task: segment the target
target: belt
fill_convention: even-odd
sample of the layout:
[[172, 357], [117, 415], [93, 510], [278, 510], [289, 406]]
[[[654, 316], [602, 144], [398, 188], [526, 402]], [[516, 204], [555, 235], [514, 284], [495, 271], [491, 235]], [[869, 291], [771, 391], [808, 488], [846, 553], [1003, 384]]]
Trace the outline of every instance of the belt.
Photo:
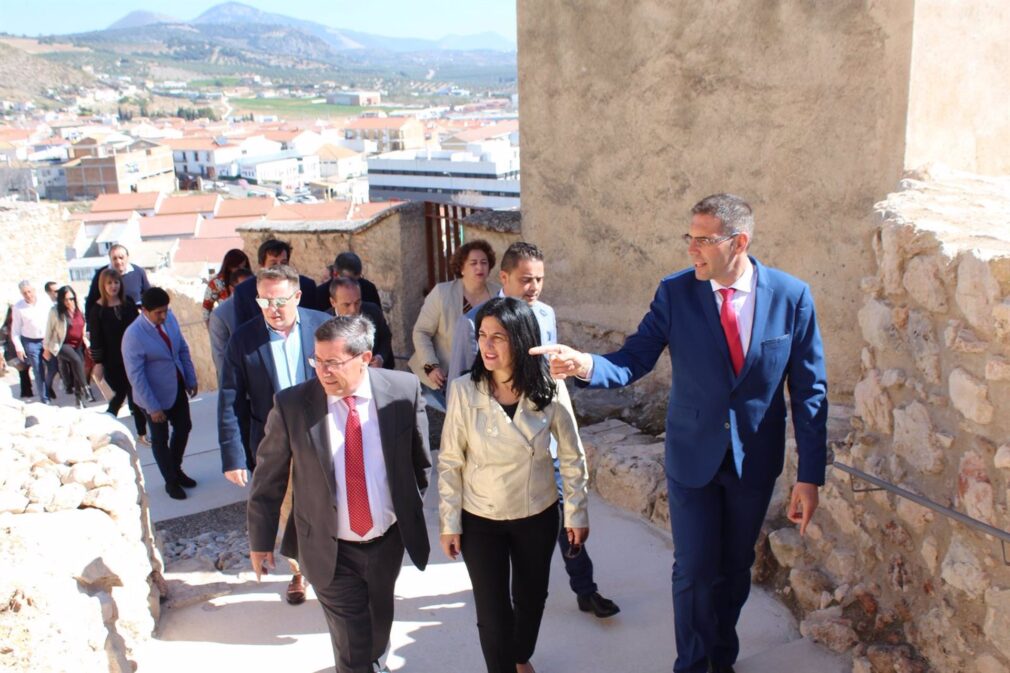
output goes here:
[[382, 535], [363, 541], [355, 541], [342, 539], [339, 539], [339, 545], [347, 544], [362, 547], [373, 545], [383, 540], [393, 532], [397, 528], [397, 524], [395, 521]]
[[39, 342], [43, 341], [43, 338], [35, 338], [23, 336], [21, 336], [21, 340], [24, 341]]

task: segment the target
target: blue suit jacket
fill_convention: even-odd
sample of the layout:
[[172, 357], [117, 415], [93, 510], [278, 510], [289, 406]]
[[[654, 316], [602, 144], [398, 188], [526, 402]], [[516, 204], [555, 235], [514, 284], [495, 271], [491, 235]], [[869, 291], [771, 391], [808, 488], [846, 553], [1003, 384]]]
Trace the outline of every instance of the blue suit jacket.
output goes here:
[[[277, 392], [277, 376], [270, 345], [268, 329], [260, 312], [260, 316], [241, 324], [231, 337], [224, 362], [218, 399], [218, 430], [222, 459], [222, 471], [247, 468], [240, 428], [241, 419], [248, 419], [250, 451], [254, 458], [258, 446], [264, 435], [264, 425], [274, 402], [274, 397]], [[314, 334], [317, 328], [331, 317], [327, 314], [308, 309], [298, 308], [302, 352], [307, 378], [315, 378], [315, 371], [306, 361], [314, 352]]]
[[711, 283], [697, 280], [691, 268], [663, 278], [647, 314], [619, 351], [604, 356], [594, 355], [589, 386], [614, 387], [630, 384], [651, 370], [665, 347], [669, 347], [673, 376], [666, 419], [666, 475], [682, 486], [697, 488], [709, 483], [717, 472], [729, 446], [743, 455], [742, 482], [753, 485], [769, 486], [783, 469], [786, 422], [784, 387], [788, 382], [796, 441], [799, 454], [799, 481], [823, 485], [826, 457], [827, 388], [822, 345], [808, 285], [785, 273], [762, 265], [752, 258], [757, 275], [754, 322], [749, 349], [740, 375], [734, 375]]
[[198, 384], [188, 345], [181, 332], [179, 323], [170, 309], [163, 327], [172, 344], [171, 352], [154, 326], [142, 314], [125, 331], [122, 342], [122, 350], [125, 369], [132, 388], [134, 402], [149, 413], [171, 409], [178, 394], [176, 370], [182, 373], [186, 388], [194, 388]]

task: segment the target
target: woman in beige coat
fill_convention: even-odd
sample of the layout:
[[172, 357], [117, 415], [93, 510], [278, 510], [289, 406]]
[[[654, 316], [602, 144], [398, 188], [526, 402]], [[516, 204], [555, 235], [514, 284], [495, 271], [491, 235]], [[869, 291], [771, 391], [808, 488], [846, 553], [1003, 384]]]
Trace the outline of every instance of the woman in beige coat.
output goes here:
[[56, 302], [49, 314], [44, 342], [43, 359], [49, 360], [54, 357], [68, 364], [72, 373], [73, 383], [78, 408], [83, 408], [92, 397], [85, 371], [85, 350], [88, 346], [85, 340], [85, 315], [78, 305], [76, 292], [69, 286], [62, 286], [57, 292]]
[[500, 286], [489, 280], [490, 272], [495, 266], [495, 253], [486, 241], [479, 239], [466, 243], [455, 251], [450, 261], [450, 270], [456, 279], [437, 284], [427, 296], [413, 328], [412, 336], [414, 352], [409, 361], [410, 368], [419, 377], [423, 384], [437, 391], [444, 389], [452, 347], [452, 339], [456, 324], [461, 316], [498, 293]]
[[564, 384], [556, 384], [549, 376], [545, 358], [528, 355], [529, 348], [540, 344], [540, 331], [531, 308], [516, 298], [494, 298], [482, 306], [476, 316], [479, 352], [470, 375], [452, 381], [438, 462], [441, 547], [451, 559], [462, 553], [472, 583], [481, 646], [489, 673], [536, 673], [529, 661], [534, 651], [547, 593], [550, 564], [559, 526], [558, 496], [550, 447], [552, 434], [557, 440], [559, 467], [562, 480], [564, 523], [573, 552], [577, 554], [589, 534], [587, 504], [587, 466], [572, 408]]

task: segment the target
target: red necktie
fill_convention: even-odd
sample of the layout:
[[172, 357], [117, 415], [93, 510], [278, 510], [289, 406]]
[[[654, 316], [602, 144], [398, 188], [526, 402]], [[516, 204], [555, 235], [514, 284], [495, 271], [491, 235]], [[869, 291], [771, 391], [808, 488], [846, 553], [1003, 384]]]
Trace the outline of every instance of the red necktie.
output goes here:
[[744, 358], [737, 316], [731, 304], [731, 300], [735, 291], [732, 287], [718, 290], [723, 299], [720, 315], [720, 321], [724, 331], [729, 348], [732, 366], [735, 374], [739, 375], [744, 362]]
[[165, 343], [171, 353], [172, 350], [172, 344], [170, 339], [166, 332], [163, 329], [162, 325], [158, 324], [156, 328], [159, 334]]
[[363, 456], [363, 444], [360, 420], [355, 404], [355, 396], [343, 397], [343, 401], [348, 407], [348, 417], [345, 429], [345, 475], [350, 529], [362, 538], [373, 526], [369, 503]]

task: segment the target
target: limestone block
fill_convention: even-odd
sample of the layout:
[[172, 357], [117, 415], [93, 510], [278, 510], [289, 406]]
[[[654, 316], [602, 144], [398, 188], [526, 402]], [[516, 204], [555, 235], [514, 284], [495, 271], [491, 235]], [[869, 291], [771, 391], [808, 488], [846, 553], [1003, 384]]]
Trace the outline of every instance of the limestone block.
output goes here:
[[665, 484], [665, 472], [663, 467], [664, 443], [656, 443], [649, 445], [618, 445], [600, 455], [596, 472], [596, 488], [602, 497], [613, 504], [633, 512], [650, 516], [654, 503], [655, 495], [661, 484]]
[[994, 462], [995, 467], [1001, 469], [1010, 469], [1010, 445], [1004, 445], [999, 447], [995, 455]]
[[55, 463], [72, 465], [81, 462], [88, 461], [93, 459], [93, 450], [91, 444], [85, 439], [77, 437], [71, 438], [69, 437], [61, 441], [52, 444], [46, 453], [49, 458]]
[[865, 340], [878, 352], [901, 349], [896, 339], [896, 332], [893, 322], [891, 310], [883, 303], [874, 299], [868, 299], [858, 313], [858, 322]]
[[1004, 342], [1010, 342], [1010, 301], [1005, 301], [998, 303], [993, 306], [992, 313], [993, 325], [996, 338]]
[[[906, 498], [898, 498], [896, 505], [896, 512], [899, 518], [917, 534], [924, 532], [934, 519], [934, 515], [932, 511]], [[906, 485], [901, 485], [908, 490], [915, 490]]]
[[890, 434], [892, 430], [893, 418], [893, 404], [887, 392], [882, 385], [879, 370], [874, 369], [867, 372], [865, 376], [854, 388], [855, 413], [862, 418], [868, 430], [885, 434]]
[[883, 372], [880, 380], [881, 386], [888, 389], [897, 388], [905, 385], [907, 378], [905, 371], [901, 369], [888, 369]]
[[927, 316], [920, 311], [911, 311], [906, 330], [906, 337], [913, 355], [917, 367], [928, 383], [939, 383], [941, 379], [940, 374], [940, 361], [939, 354], [940, 350], [933, 325]]
[[103, 472], [96, 462], [80, 462], [73, 466], [63, 483], [74, 483], [79, 484], [89, 489], [94, 487], [96, 478]]
[[983, 628], [984, 632], [990, 643], [996, 647], [1006, 657], [1010, 658], [1010, 589], [990, 588], [985, 593], [986, 614]]
[[76, 509], [80, 506], [87, 491], [83, 484], [71, 483], [62, 485], [56, 492], [52, 500], [46, 507], [47, 511], [55, 511]]
[[993, 309], [1000, 297], [999, 284], [993, 276], [988, 263], [974, 254], [966, 253], [960, 256], [957, 271], [957, 283], [955, 293], [956, 302], [968, 323], [986, 337], [991, 337], [994, 333]]
[[947, 293], [941, 278], [939, 264], [941, 263], [938, 257], [921, 255], [907, 261], [902, 282], [905, 289], [913, 299], [928, 310], [935, 313], [944, 313], [948, 310]]
[[787, 527], [773, 531], [767, 536], [773, 555], [780, 565], [787, 568], [792, 568], [803, 558], [805, 550], [803, 539], [795, 527]]
[[853, 659], [851, 673], [874, 673], [872, 665], [870, 661], [867, 657], [857, 657]]
[[910, 463], [917, 470], [931, 474], [936, 474], [942, 471], [944, 466], [944, 456], [939, 438], [932, 428], [932, 423], [927, 408], [917, 400], [903, 408], [894, 410], [894, 434], [893, 449]]
[[823, 645], [836, 652], [846, 652], [856, 645], [859, 640], [850, 620], [842, 617], [842, 609], [839, 605], [825, 609], [812, 612], [801, 622], [800, 629], [801, 635]]
[[949, 321], [944, 333], [945, 344], [947, 348], [956, 352], [977, 354], [985, 351], [988, 347], [987, 342], [979, 339], [973, 331], [964, 327], [961, 321], [955, 320]]
[[829, 575], [833, 578], [836, 583], [850, 583], [856, 581], [859, 577], [861, 572], [866, 569], [860, 567], [855, 552], [847, 549], [840, 549], [836, 547], [830, 550], [825, 561], [825, 568]]
[[864, 372], [874, 368], [875, 366], [875, 359], [871, 350], [866, 347], [862, 348], [860, 353], [861, 365]]
[[53, 472], [45, 472], [37, 476], [29, 485], [27, 489], [26, 494], [32, 503], [37, 503], [44, 507], [50, 503], [61, 485], [59, 477]]
[[885, 221], [882, 225], [880, 231], [880, 242], [878, 258], [880, 276], [884, 292], [890, 295], [896, 295], [903, 291], [902, 283], [904, 260], [906, 253], [904, 248], [911, 235], [909, 228], [899, 223]]
[[25, 511], [31, 501], [19, 491], [8, 490], [4, 490], [0, 492], [0, 514], [7, 513], [12, 513], [19, 514]]
[[930, 575], [935, 575], [940, 561], [940, 547], [935, 538], [931, 536], [927, 536], [922, 542], [922, 546], [918, 553], [922, 558], [922, 562], [926, 564], [926, 568]]
[[992, 524], [994, 519], [994, 491], [987, 472], [987, 467], [981, 455], [974, 451], [969, 451], [963, 455], [959, 466], [958, 481], [958, 501], [965, 512], [972, 517], [988, 523]]
[[976, 556], [962, 537], [956, 534], [952, 538], [947, 552], [941, 566], [941, 577], [946, 583], [973, 598], [981, 598], [990, 584], [990, 579]]
[[992, 356], [986, 361], [985, 378], [991, 381], [1010, 381], [1010, 360], [997, 356]]
[[1010, 667], [1009, 665], [1000, 661], [994, 656], [987, 654], [982, 654], [975, 659], [975, 673], [1005, 673]]
[[988, 399], [988, 388], [983, 382], [979, 381], [965, 370], [957, 367], [951, 374], [949, 378], [949, 394], [953, 405], [965, 418], [980, 424], [987, 424], [992, 421], [995, 409]]
[[833, 590], [830, 581], [821, 571], [808, 568], [793, 568], [789, 574], [789, 584], [792, 589], [797, 600], [805, 610], [815, 610], [820, 608], [820, 597], [823, 592]]

